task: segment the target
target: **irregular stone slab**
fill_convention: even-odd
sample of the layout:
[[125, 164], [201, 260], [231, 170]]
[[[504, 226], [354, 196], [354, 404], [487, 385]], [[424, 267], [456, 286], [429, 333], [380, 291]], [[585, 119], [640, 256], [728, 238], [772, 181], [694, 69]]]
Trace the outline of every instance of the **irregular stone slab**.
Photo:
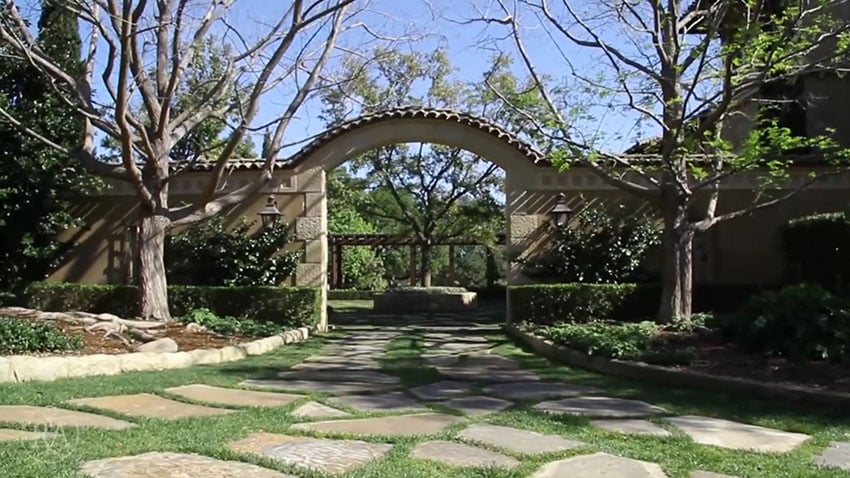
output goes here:
[[422, 357], [426, 364], [434, 366], [452, 366], [457, 364], [460, 360], [459, 356], [455, 355], [444, 355], [440, 354], [436, 355], [424, 354], [420, 357]]
[[81, 468], [82, 473], [93, 478], [144, 478], [181, 477], [228, 478], [240, 476], [256, 478], [298, 478], [293, 476], [251, 464], [234, 461], [225, 461], [199, 455], [163, 452], [156, 452], [132, 456], [113, 458], [91, 461], [84, 463]]
[[507, 369], [518, 370], [522, 368], [519, 362], [504, 356], [496, 354], [487, 354], [477, 353], [469, 355], [463, 357], [461, 363], [463, 367], [471, 367], [475, 368], [479, 367], [497, 369]]
[[293, 380], [303, 380], [341, 382], [354, 382], [376, 384], [397, 384], [401, 381], [399, 377], [376, 371], [368, 370], [361, 370], [350, 368], [328, 368], [316, 370], [296, 370], [281, 372], [277, 374], [280, 379]]
[[374, 418], [352, 419], [295, 424], [292, 429], [309, 430], [332, 433], [344, 433], [371, 436], [375, 435], [384, 436], [402, 436], [427, 435], [439, 433], [452, 425], [462, 422], [462, 418], [444, 414], [430, 413], [423, 414], [405, 415]]
[[130, 416], [165, 419], [174, 419], [192, 417], [213, 416], [234, 413], [234, 410], [223, 409], [184, 403], [168, 399], [151, 394], [143, 393], [139, 394], [96, 397], [70, 400], [63, 403], [81, 406], [86, 406], [99, 409], [108, 410]]
[[833, 442], [820, 454], [814, 457], [814, 463], [821, 466], [834, 467], [850, 471], [850, 442]]
[[461, 381], [492, 382], [538, 381], [541, 378], [536, 374], [530, 371], [519, 369], [498, 369], [478, 368], [472, 367], [468, 368], [461, 365], [450, 367], [437, 367], [438, 372], [442, 375], [448, 378]]
[[363, 411], [386, 411], [409, 410], [428, 410], [418, 402], [402, 392], [391, 392], [391, 393], [375, 395], [364, 395], [337, 397], [331, 400], [333, 403], [348, 406], [355, 409]]
[[466, 397], [462, 397], [442, 402], [443, 405], [462, 411], [464, 414], [476, 416], [498, 412], [512, 406], [512, 402], [496, 398], [484, 396], [470, 396]]
[[324, 418], [350, 416], [350, 413], [316, 402], [310, 401], [293, 410], [291, 414], [296, 417], [313, 418]]
[[0, 428], [0, 442], [10, 441], [29, 440], [47, 439], [56, 437], [56, 433], [44, 432], [36, 432], [12, 429], [4, 428]]
[[607, 419], [605, 420], [594, 420], [590, 423], [596, 427], [607, 431], [628, 434], [634, 434], [656, 436], [664, 437], [672, 435], [669, 431], [647, 420], [635, 419]]
[[693, 471], [689, 474], [689, 478], [738, 478], [740, 477], [730, 475], [720, 474], [712, 472], [698, 471]]
[[734, 449], [761, 452], [776, 452], [780, 453], [790, 451], [809, 439], [809, 435], [778, 430], [711, 417], [697, 416], [681, 416], [666, 419], [671, 423], [679, 428], [692, 438], [696, 443]]
[[596, 393], [601, 390], [589, 386], [561, 383], [532, 381], [530, 382], [510, 382], [497, 384], [489, 386], [483, 389], [486, 393], [515, 400], [539, 400], [555, 398], [570, 397], [587, 394]]
[[125, 421], [90, 413], [50, 407], [22, 406], [0, 406], [0, 422], [36, 425], [43, 425], [61, 427], [87, 427], [109, 429], [123, 429], [135, 427], [135, 424]]
[[236, 452], [258, 455], [288, 464], [319, 471], [325, 473], [341, 473], [366, 464], [371, 461], [384, 457], [393, 446], [388, 444], [378, 444], [355, 440], [343, 440], [321, 439], [306, 437], [299, 437], [268, 433], [253, 433], [245, 438], [229, 445], [230, 449]]
[[581, 456], [555, 461], [544, 465], [535, 472], [530, 478], [626, 478], [668, 478], [660, 466], [653, 463], [614, 456], [604, 453], [596, 453], [596, 454]]
[[458, 381], [446, 380], [430, 384], [420, 386], [409, 390], [409, 392], [418, 398], [424, 400], [443, 400], [468, 393], [470, 389], [474, 387], [474, 383]]
[[173, 339], [165, 337], [143, 344], [135, 348], [136, 353], [137, 352], [170, 353], [177, 352], [179, 348], [177, 343]]
[[211, 386], [203, 384], [193, 384], [165, 389], [166, 392], [196, 401], [216, 404], [252, 407], [269, 407], [284, 406], [303, 397], [303, 396], [280, 393], [233, 389]]
[[584, 446], [582, 442], [571, 440], [555, 435], [550, 435], [509, 427], [487, 424], [473, 424], [459, 434], [460, 438], [521, 454], [532, 455], [551, 453]]
[[665, 409], [642, 401], [608, 397], [579, 397], [553, 401], [542, 402], [534, 407], [545, 412], [595, 417], [607, 417], [618, 418], [641, 417], [664, 413]]
[[473, 446], [446, 441], [431, 441], [421, 443], [412, 449], [411, 456], [420, 459], [440, 462], [451, 466], [464, 467], [495, 467], [514, 468], [521, 463], [517, 460], [499, 453]]
[[384, 384], [379, 384], [356, 382], [334, 382], [310, 380], [252, 380], [241, 381], [240, 386], [266, 389], [307, 392], [316, 393], [357, 393], [386, 391], [398, 388], [398, 385]]

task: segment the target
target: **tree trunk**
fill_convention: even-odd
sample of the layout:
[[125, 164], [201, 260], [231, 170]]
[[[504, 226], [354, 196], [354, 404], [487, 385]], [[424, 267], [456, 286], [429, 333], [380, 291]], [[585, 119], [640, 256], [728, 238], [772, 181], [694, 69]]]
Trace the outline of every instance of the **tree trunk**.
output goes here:
[[143, 211], [140, 223], [138, 244], [139, 252], [139, 280], [138, 284], [139, 294], [139, 313], [141, 318], [151, 320], [171, 320], [167, 294], [167, 284], [164, 260], [164, 251], [166, 230], [169, 220], [163, 216]]
[[421, 254], [420, 277], [420, 285], [423, 287], [431, 287], [431, 279], [432, 281], [431, 272], [431, 244], [427, 241], [421, 245]]
[[662, 323], [668, 323], [677, 318], [690, 318], [692, 311], [692, 295], [693, 291], [692, 276], [693, 263], [692, 256], [692, 247], [694, 235], [694, 230], [688, 226], [687, 207], [683, 201], [665, 201], [664, 208], [664, 228], [662, 239], [663, 266], [662, 271], [662, 296], [658, 314], [658, 321]]

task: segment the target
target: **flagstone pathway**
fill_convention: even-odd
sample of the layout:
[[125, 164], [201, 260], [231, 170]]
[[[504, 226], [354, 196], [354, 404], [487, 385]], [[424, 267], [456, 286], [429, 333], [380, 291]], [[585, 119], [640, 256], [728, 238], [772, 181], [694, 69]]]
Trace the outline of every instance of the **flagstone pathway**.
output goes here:
[[[415, 460], [452, 467], [491, 467], [511, 469], [521, 466], [525, 457], [554, 455], [524, 476], [539, 478], [661, 478], [669, 476], [658, 464], [615, 455], [569, 436], [486, 423], [487, 417], [522, 404], [546, 414], [593, 418], [589, 423], [608, 433], [665, 437], [680, 432], [700, 445], [763, 453], [783, 453], [795, 450], [810, 438], [806, 435], [705, 416], [675, 416], [664, 408], [646, 402], [605, 395], [603, 390], [572, 383], [547, 382], [512, 359], [493, 353], [487, 336], [495, 333], [493, 326], [437, 327], [430, 329], [349, 327], [345, 338], [331, 340], [319, 354], [271, 378], [243, 380], [240, 389], [193, 383], [161, 390], [162, 395], [151, 393], [86, 397], [65, 401], [62, 408], [0, 405], [0, 440], [34, 440], [50, 436], [50, 432], [19, 429], [15, 426], [87, 427], [116, 430], [147, 426], [147, 420], [176, 420], [244, 413], [251, 408], [288, 407], [296, 422], [284, 434], [251, 430], [233, 438], [228, 452], [283, 464], [296, 473], [291, 475], [243, 462], [182, 453], [156, 452], [82, 462], [81, 474], [94, 478], [179, 476], [213, 478], [240, 476], [287, 478], [307, 469], [328, 474], [344, 473], [385, 459], [395, 449], [397, 437], [417, 438], [406, 452]], [[421, 361], [434, 367], [441, 378], [407, 387], [402, 377], [392, 373], [392, 367], [384, 367], [389, 340], [417, 332], [425, 349]], [[816, 464], [850, 470], [850, 442], [835, 442], [814, 459]], [[728, 476], [692, 469], [691, 478]]]

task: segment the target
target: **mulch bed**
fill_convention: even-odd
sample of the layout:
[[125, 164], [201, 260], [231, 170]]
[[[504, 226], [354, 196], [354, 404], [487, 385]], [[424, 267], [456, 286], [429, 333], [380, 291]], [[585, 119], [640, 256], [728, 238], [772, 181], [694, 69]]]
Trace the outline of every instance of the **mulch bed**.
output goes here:
[[801, 385], [826, 390], [850, 392], [850, 364], [837, 362], [809, 361], [799, 361], [795, 362], [783, 357], [767, 356], [749, 353], [734, 345], [724, 342], [717, 334], [688, 332], [664, 332], [668, 343], [666, 350], [681, 350], [692, 349], [696, 354], [697, 359], [686, 365], [676, 365], [671, 368], [690, 370], [717, 375], [722, 375], [787, 385]]
[[[159, 338], [171, 338], [177, 343], [180, 351], [188, 351], [207, 348], [218, 348], [241, 343], [253, 340], [253, 338], [239, 335], [232, 335], [224, 336], [207, 331], [187, 329], [185, 324], [179, 323], [167, 324], [164, 328], [148, 331]], [[122, 340], [114, 336], [107, 336], [101, 331], [86, 332], [84, 327], [58, 322], [50, 322], [68, 336], [77, 336], [83, 338], [84, 346], [82, 350], [64, 353], [62, 355], [111, 354], [118, 354], [134, 352], [133, 348], [143, 343], [135, 340], [129, 345], [125, 344]]]

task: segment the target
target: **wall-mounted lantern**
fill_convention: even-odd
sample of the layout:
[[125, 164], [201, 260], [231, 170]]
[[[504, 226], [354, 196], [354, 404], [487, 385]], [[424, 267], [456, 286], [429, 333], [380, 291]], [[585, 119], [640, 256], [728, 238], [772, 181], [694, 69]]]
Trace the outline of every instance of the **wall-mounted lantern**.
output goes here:
[[564, 193], [560, 193], [555, 205], [550, 210], [548, 213], [550, 226], [555, 229], [559, 229], [565, 227], [568, 223], [573, 212], [567, 203], [566, 196]]
[[277, 225], [282, 215], [281, 211], [278, 208], [274, 195], [269, 195], [265, 207], [258, 212], [258, 214], [262, 221], [263, 228], [267, 230]]

